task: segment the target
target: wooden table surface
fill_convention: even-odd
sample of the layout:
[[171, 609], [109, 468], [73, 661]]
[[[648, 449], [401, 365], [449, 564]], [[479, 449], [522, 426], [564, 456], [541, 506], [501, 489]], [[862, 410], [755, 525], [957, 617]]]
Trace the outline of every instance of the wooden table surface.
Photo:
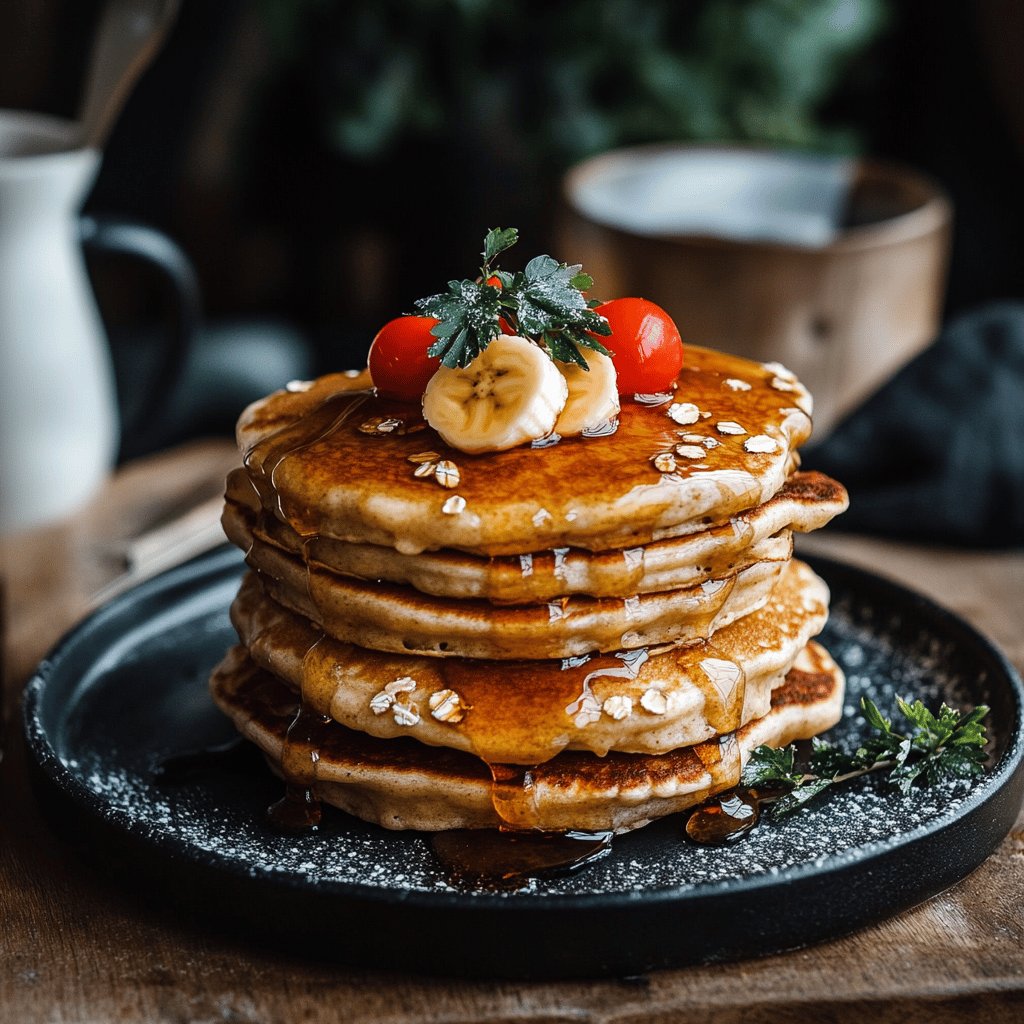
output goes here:
[[[308, 962], [207, 933], [133, 904], [131, 897], [78, 860], [43, 824], [28, 788], [17, 708], [19, 689], [45, 650], [87, 609], [89, 596], [114, 573], [111, 543], [136, 533], [168, 512], [215, 492], [235, 457], [230, 443], [217, 441], [193, 445], [139, 462], [120, 472], [94, 503], [70, 523], [0, 540], [0, 576], [6, 580], [7, 625], [3, 657], [7, 715], [0, 785], [0, 1020], [23, 1022], [105, 1021], [214, 1022], [285, 1021], [464, 1022], [632, 1022], [699, 1021], [731, 1022], [854, 1021], [1024, 1020], [1024, 814], [994, 855], [965, 881], [925, 904], [852, 936], [794, 953], [738, 963], [659, 972], [638, 979], [556, 983], [470, 982], [416, 976], [414, 947], [401, 952], [399, 970], [373, 973]], [[981, 553], [888, 543], [825, 532], [804, 547], [889, 575], [936, 598], [990, 635], [1024, 670], [1024, 553]]]

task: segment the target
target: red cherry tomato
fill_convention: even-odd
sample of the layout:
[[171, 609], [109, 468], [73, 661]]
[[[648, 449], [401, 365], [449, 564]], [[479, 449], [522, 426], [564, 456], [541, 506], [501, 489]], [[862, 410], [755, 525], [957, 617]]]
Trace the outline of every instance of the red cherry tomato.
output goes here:
[[437, 340], [429, 331], [440, 321], [434, 318], [417, 316], [402, 316], [390, 321], [380, 329], [374, 339], [369, 352], [368, 365], [374, 385], [382, 396], [417, 403], [421, 398], [427, 384], [440, 365], [440, 358], [427, 356], [427, 348]]
[[612, 331], [610, 336], [597, 338], [614, 356], [619, 395], [658, 393], [667, 389], [676, 379], [683, 363], [683, 349], [679, 331], [670, 316], [657, 305], [645, 299], [629, 297], [612, 300], [597, 307], [596, 311], [607, 319]]

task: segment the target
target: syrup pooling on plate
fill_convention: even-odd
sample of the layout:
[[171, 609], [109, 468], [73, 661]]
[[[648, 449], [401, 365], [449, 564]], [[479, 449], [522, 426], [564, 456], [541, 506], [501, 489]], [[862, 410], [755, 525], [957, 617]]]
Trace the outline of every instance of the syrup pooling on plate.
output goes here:
[[760, 817], [760, 801], [755, 791], [740, 786], [718, 795], [696, 809], [687, 817], [686, 834], [693, 841], [703, 845], [717, 845], [735, 841], [757, 825]]
[[[448, 876], [449, 882], [458, 887], [492, 889], [521, 888], [532, 878], [582, 869], [611, 852], [613, 832], [539, 832], [509, 828], [497, 831], [457, 830], [440, 832], [431, 836], [431, 846]], [[690, 840], [701, 845], [719, 845], [733, 842], [747, 834], [760, 820], [761, 795], [753, 790], [739, 786], [719, 793], [686, 815], [685, 833]], [[491, 765], [496, 788], [495, 807], [516, 808], [516, 819], [520, 820], [524, 797], [528, 802], [532, 778], [531, 772], [519, 766]]]
[[447, 876], [448, 883], [456, 887], [499, 891], [523, 888], [532, 878], [578, 871], [611, 853], [613, 834], [609, 832], [506, 832], [487, 830], [448, 830], [431, 835], [430, 845]]
[[312, 787], [290, 783], [286, 783], [284, 795], [267, 808], [267, 820], [272, 827], [283, 832], [302, 832], [318, 828], [322, 819], [322, 803]]

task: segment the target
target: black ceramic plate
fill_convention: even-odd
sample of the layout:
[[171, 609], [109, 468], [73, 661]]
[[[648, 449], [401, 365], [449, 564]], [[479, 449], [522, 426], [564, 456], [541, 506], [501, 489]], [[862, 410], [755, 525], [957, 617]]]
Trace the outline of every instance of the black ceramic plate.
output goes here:
[[26, 688], [25, 721], [39, 799], [58, 829], [126, 885], [141, 884], [168, 904], [300, 953], [416, 972], [527, 977], [633, 974], [655, 968], [762, 954], [812, 943], [884, 918], [950, 886], [982, 862], [1010, 829], [1024, 794], [1024, 689], [1004, 656], [966, 623], [912, 592], [859, 570], [823, 560], [811, 560], [833, 589], [833, 612], [823, 640], [849, 677], [846, 713], [832, 735], [846, 738], [864, 728], [856, 710], [861, 693], [891, 710], [895, 694], [936, 703], [991, 705], [992, 767], [983, 780], [914, 791], [907, 799], [876, 781], [850, 786], [782, 824], [765, 823], [730, 848], [696, 847], [681, 839], [683, 821], [676, 816], [615, 840], [611, 855], [573, 875], [536, 879], [524, 890], [501, 894], [451, 886], [421, 835], [385, 832], [329, 809], [319, 834], [281, 835], [265, 826], [264, 810], [282, 790], [255, 753], [211, 764], [187, 781], [159, 782], [151, 768], [171, 754], [224, 742], [233, 732], [206, 695], [206, 674], [233, 639], [226, 612], [243, 570], [237, 551], [224, 549], [153, 581], [107, 605], [65, 638]]

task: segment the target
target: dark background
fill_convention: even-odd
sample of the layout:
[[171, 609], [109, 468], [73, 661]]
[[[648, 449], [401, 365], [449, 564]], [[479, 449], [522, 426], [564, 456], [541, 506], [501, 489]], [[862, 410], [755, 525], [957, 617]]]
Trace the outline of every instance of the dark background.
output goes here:
[[[527, 251], [549, 250], [559, 175], [569, 163], [604, 147], [663, 138], [740, 138], [900, 158], [934, 175], [953, 196], [957, 218], [947, 311], [1024, 294], [1024, 201], [1020, 184], [1024, 150], [1024, 79], [1019, 58], [1024, 37], [1024, 6], [1010, 0], [871, 2], [655, 2], [478, 4], [383, 0], [376, 2], [187, 0], [165, 49], [139, 86], [112, 137], [89, 209], [139, 217], [178, 239], [198, 268], [210, 317], [282, 317], [313, 340], [318, 368], [359, 362], [376, 326], [449, 277], [471, 272], [483, 228], [498, 223], [519, 225]], [[93, 0], [7, 0], [0, 10], [0, 105], [73, 116], [101, 4]], [[859, 20], [845, 38], [829, 30], [828, 11]]]

